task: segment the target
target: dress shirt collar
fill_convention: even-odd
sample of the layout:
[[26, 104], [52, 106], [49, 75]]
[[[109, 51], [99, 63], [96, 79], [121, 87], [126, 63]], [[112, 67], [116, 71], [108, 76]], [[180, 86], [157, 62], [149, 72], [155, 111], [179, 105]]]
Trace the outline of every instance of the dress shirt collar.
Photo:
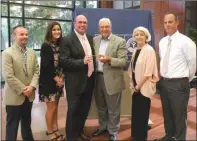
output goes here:
[[21, 47], [17, 44], [15, 45], [19, 48], [20, 52], [25, 53], [27, 50], [26, 46], [23, 48]]
[[176, 39], [176, 37], [179, 33], [178, 29], [175, 33], [170, 36], [168, 34], [167, 38], [169, 39], [169, 37], [172, 41], [175, 37]]
[[105, 39], [101, 37], [101, 40], [110, 41], [110, 40], [112, 36], [112, 32], [107, 39]]
[[74, 31], [78, 38], [81, 39], [85, 38], [86, 40], [86, 34], [84, 32], [84, 35], [79, 34], [74, 28]]

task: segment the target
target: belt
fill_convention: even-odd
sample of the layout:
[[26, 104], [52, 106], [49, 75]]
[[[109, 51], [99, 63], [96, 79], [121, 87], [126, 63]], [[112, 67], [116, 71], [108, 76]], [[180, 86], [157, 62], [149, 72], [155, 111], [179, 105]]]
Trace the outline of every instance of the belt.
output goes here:
[[103, 72], [97, 72], [98, 74], [102, 74], [103, 76]]
[[176, 78], [168, 78], [162, 77], [162, 79], [167, 80], [177, 80], [188, 79], [188, 77], [184, 77]]

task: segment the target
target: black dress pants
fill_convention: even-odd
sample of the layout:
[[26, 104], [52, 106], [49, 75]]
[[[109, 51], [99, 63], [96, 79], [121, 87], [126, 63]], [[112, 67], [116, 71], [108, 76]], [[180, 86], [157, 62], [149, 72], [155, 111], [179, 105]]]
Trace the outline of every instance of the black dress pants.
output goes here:
[[93, 74], [92, 76], [88, 78], [84, 92], [79, 94], [67, 93], [67, 97], [68, 107], [66, 125], [66, 135], [67, 141], [76, 141], [78, 137], [82, 131], [84, 127], [85, 123], [86, 120], [90, 109], [93, 92], [94, 85], [95, 79], [94, 81], [95, 77]]
[[164, 124], [166, 136], [170, 138], [174, 138], [174, 140], [186, 140], [187, 122], [187, 108], [189, 99], [190, 91], [189, 79], [188, 78], [178, 79], [174, 79], [170, 80], [163, 78], [162, 77], [160, 81], [161, 87], [161, 92], [160, 97], [161, 95], [161, 100], [163, 112], [164, 120]]
[[22, 105], [16, 106], [6, 105], [6, 111], [7, 115], [6, 120], [6, 140], [16, 141], [17, 137], [19, 122], [20, 120], [21, 122], [21, 131], [22, 137], [24, 141], [33, 141], [34, 139], [32, 134], [31, 125], [31, 118], [32, 102], [31, 103], [27, 97], [26, 96], [24, 103]]
[[135, 140], [139, 141], [143, 141], [147, 140], [148, 124], [149, 114], [150, 110], [150, 106], [151, 102], [150, 98], [148, 98], [144, 96], [139, 92], [134, 92], [134, 94], [132, 96], [132, 114], [131, 125], [132, 123], [131, 135], [134, 139]]

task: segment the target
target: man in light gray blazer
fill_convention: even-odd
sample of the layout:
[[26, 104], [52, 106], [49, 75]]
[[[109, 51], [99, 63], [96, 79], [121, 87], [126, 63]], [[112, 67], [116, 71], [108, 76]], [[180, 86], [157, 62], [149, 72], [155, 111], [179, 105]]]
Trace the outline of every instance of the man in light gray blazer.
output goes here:
[[31, 49], [26, 47], [28, 39], [28, 33], [27, 29], [20, 25], [13, 28], [13, 37], [15, 42], [12, 46], [7, 49], [3, 51], [2, 56], [3, 61], [2, 62], [3, 76], [5, 80], [5, 93], [3, 98], [3, 102], [6, 106], [6, 111], [7, 115], [6, 120], [6, 140], [10, 140], [14, 141], [17, 139], [17, 135], [18, 131], [19, 121], [21, 121], [21, 132], [23, 140], [32, 141], [34, 140], [32, 133], [31, 126], [31, 114], [32, 104], [35, 97], [35, 90], [37, 86], [39, 77], [39, 66], [37, 62], [37, 57], [35, 52]]
[[95, 93], [95, 97], [98, 110], [99, 120], [99, 128], [91, 136], [98, 136], [108, 131], [110, 136], [109, 135], [109, 140], [116, 140], [116, 136], [120, 127], [120, 110], [121, 98], [122, 90], [125, 89], [125, 83], [123, 73], [123, 67], [126, 67], [128, 57], [127, 56], [126, 41], [122, 38], [112, 34], [112, 25], [110, 19], [106, 18], [102, 18], [99, 22], [99, 27], [100, 35], [94, 38], [95, 46], [95, 53], [97, 56], [97, 73]]

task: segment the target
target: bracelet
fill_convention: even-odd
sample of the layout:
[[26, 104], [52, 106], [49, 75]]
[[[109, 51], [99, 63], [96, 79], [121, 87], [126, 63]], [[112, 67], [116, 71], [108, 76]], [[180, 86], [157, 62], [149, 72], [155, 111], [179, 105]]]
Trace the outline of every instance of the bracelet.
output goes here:
[[134, 89], [134, 90], [138, 92], [140, 90], [136, 89], [136, 88], [135, 86]]

